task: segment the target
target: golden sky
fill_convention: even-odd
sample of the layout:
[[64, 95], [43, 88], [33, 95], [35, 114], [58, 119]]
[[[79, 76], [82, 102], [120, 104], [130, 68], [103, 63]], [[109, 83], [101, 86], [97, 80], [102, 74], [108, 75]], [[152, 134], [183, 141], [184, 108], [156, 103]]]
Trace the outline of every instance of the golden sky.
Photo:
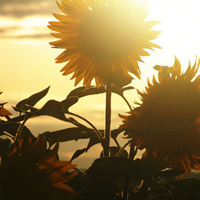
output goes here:
[[[54, 60], [61, 52], [61, 50], [51, 48], [48, 42], [55, 40], [50, 34], [51, 31], [47, 28], [48, 22], [54, 20], [52, 13], [61, 13], [58, 9], [54, 0], [4, 0], [0, 2], [0, 53], [1, 65], [0, 70], [1, 80], [0, 91], [3, 91], [0, 102], [9, 102], [6, 108], [12, 112], [12, 108], [17, 102], [51, 85], [50, 91], [38, 107], [42, 106], [48, 99], [55, 99], [60, 101], [66, 98], [67, 94], [73, 89], [74, 81], [70, 80], [70, 76], [64, 76], [59, 72], [64, 64], [55, 64]], [[193, 64], [196, 57], [200, 57], [200, 11], [200, 0], [169, 0], [165, 1], [157, 0], [149, 0], [150, 13], [147, 20], [159, 20], [162, 22], [154, 27], [162, 32], [154, 42], [162, 47], [162, 49], [157, 49], [149, 52], [151, 56], [142, 58], [145, 63], [139, 63], [142, 74], [142, 80], [135, 79], [131, 85], [142, 90], [148, 77], [151, 79], [152, 75], [156, 73], [152, 68], [156, 64], [172, 66], [174, 59], [174, 54], [179, 59], [183, 67], [187, 67], [189, 59]], [[83, 98], [73, 109], [78, 114], [82, 114], [87, 118], [91, 119], [94, 124], [97, 123], [97, 128], [103, 128], [104, 124], [102, 121], [104, 117], [103, 109], [104, 107], [104, 94], [96, 97]], [[116, 113], [124, 114], [129, 109], [121, 99], [113, 95], [113, 125], [114, 129], [120, 121]], [[38, 131], [34, 129], [35, 133], [45, 131], [45, 128], [54, 129], [66, 127], [66, 125], [60, 122], [45, 119], [45, 126]], [[138, 98], [135, 91], [128, 92], [128, 97], [132, 105], [133, 101]]]

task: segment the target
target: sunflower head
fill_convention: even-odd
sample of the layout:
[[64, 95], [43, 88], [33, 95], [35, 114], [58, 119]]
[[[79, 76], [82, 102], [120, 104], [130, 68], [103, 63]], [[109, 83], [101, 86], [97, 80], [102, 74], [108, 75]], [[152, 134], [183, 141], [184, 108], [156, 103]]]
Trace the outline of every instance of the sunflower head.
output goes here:
[[13, 149], [10, 153], [7, 161], [2, 164], [0, 168], [0, 183], [1, 195], [3, 199], [18, 199], [23, 200], [28, 199], [32, 200], [39, 199], [43, 200], [46, 199], [57, 199], [59, 200], [64, 199], [75, 199], [78, 195], [74, 192], [72, 188], [68, 187], [65, 183], [72, 178], [75, 174], [75, 172], [67, 176], [65, 174], [68, 170], [72, 169], [76, 166], [66, 161], [56, 161], [55, 159], [57, 155], [58, 147], [58, 142], [50, 152], [47, 151], [46, 146], [46, 141], [44, 135], [39, 135], [36, 141], [34, 143], [30, 137], [28, 145], [24, 145], [24, 141], [20, 136], [18, 140]]
[[195, 62], [192, 67], [190, 63], [187, 69], [183, 74], [181, 71], [181, 65], [178, 59], [175, 58], [174, 66], [170, 67], [157, 65], [153, 68], [159, 71], [157, 81], [155, 77], [153, 77], [152, 83], [148, 82], [148, 87], [146, 87], [146, 92], [137, 91], [141, 97], [142, 103], [139, 103], [138, 107], [131, 111], [129, 116], [121, 116], [123, 119], [123, 125], [120, 127], [126, 129], [125, 134], [134, 139], [132, 145], [136, 145], [141, 149], [146, 148], [145, 156], [152, 156], [157, 159], [161, 166], [173, 167], [175, 168], [184, 169], [189, 172], [193, 169], [199, 169], [199, 165], [196, 160], [196, 157], [200, 155], [199, 152], [200, 132], [199, 128], [200, 118], [200, 76], [195, 77], [196, 74], [199, 68], [200, 62]]
[[74, 72], [72, 79], [75, 78], [75, 86], [82, 80], [86, 87], [90, 86], [92, 80], [95, 79], [97, 86], [101, 85], [105, 85], [108, 79], [119, 88], [131, 82], [132, 78], [129, 73], [133, 73], [136, 77], [140, 78], [140, 71], [138, 65], [138, 61], [142, 61], [140, 57], [149, 55], [144, 49], [160, 48], [159, 46], [150, 42], [152, 40], [156, 38], [160, 31], [151, 30], [153, 26], [159, 22], [157, 21], [144, 21], [149, 11], [146, 9], [147, 5], [146, 1], [140, 5], [138, 0], [123, 1], [119, 0], [97, 0], [93, 1], [89, 0], [61, 0], [60, 4], [57, 0], [57, 5], [64, 14], [65, 15], [53, 14], [59, 20], [55, 22], [50, 22], [48, 27], [58, 33], [51, 33], [55, 37], [60, 39], [50, 43], [53, 47], [65, 49], [56, 59], [56, 63], [68, 62], [61, 71], [63, 71], [63, 75], [67, 75]]

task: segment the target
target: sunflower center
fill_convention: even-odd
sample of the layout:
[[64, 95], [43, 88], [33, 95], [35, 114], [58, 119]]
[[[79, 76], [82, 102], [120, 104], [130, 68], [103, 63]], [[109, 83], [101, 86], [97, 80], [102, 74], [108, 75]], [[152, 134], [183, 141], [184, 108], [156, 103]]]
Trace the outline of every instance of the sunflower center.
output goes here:
[[198, 116], [200, 109], [200, 104], [199, 106], [200, 98], [200, 94], [198, 88], [194, 86], [192, 82], [183, 81], [183, 82], [175, 80], [170, 84], [169, 82], [156, 90], [157, 91], [152, 92], [151, 97], [148, 101], [144, 102], [146, 106], [144, 110], [145, 121], [151, 126], [157, 126], [155, 127], [164, 126], [190, 124], [194, 124]]
[[111, 9], [107, 6], [94, 10], [89, 10], [85, 15], [82, 20], [78, 25], [78, 45], [82, 52], [88, 54], [91, 58], [96, 59], [114, 59], [120, 56], [126, 55], [130, 50], [135, 41], [136, 30], [135, 26], [132, 22], [131, 16], [119, 9]]

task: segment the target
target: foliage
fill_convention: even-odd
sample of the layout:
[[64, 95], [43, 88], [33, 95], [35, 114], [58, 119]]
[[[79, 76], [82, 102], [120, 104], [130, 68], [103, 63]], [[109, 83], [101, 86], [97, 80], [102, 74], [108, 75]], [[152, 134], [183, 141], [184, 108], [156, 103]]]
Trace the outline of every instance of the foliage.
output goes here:
[[[179, 179], [184, 174], [185, 170], [169, 169], [156, 170], [156, 166], [152, 166], [145, 158], [139, 159], [135, 158], [136, 151], [130, 160], [130, 154], [119, 143], [117, 139], [118, 135], [123, 134], [122, 130], [116, 129], [111, 131], [111, 138], [115, 141], [116, 146], [110, 147], [110, 157], [104, 157], [102, 148], [102, 154], [97, 157], [89, 168], [84, 171], [77, 168], [77, 174], [66, 184], [72, 188], [84, 199], [95, 199], [99, 200], [106, 199], [130, 199], [144, 200], [171, 199], [200, 199], [200, 182], [198, 178], [189, 178]], [[45, 136], [50, 150], [52, 146], [58, 142], [62, 142], [75, 141], [85, 139], [89, 139], [88, 145], [85, 148], [76, 150], [71, 158], [75, 163], [76, 158], [90, 150], [96, 143], [101, 143], [103, 147], [104, 130], [96, 130], [89, 122], [87, 127], [72, 117], [75, 116], [83, 119], [82, 117], [70, 112], [69, 109], [71, 106], [75, 106], [80, 98], [90, 95], [96, 95], [106, 91], [104, 87], [97, 88], [93, 86], [87, 89], [83, 87], [77, 88], [69, 93], [66, 99], [62, 101], [50, 100], [45, 103], [40, 109], [34, 106], [48, 93], [49, 87], [19, 102], [12, 108], [19, 113], [20, 116], [10, 117], [6, 111], [5, 119], [1, 118], [0, 129], [1, 138], [0, 143], [1, 163], [5, 163], [19, 134], [28, 143], [29, 137], [36, 139], [29, 129], [26, 125], [27, 120], [45, 115], [65, 122], [72, 125], [72, 127], [50, 132], [48, 131], [41, 134]], [[133, 89], [132, 87], [126, 87], [119, 90], [113, 86], [112, 92], [119, 94], [124, 99], [123, 91]], [[72, 116], [66, 117], [66, 113]], [[5, 107], [3, 103], [2, 107]]]
[[[12, 199], [71, 200], [77, 199], [92, 200], [200, 200], [200, 180], [196, 174], [191, 174], [191, 169], [200, 170], [200, 163], [198, 159], [200, 155], [199, 143], [200, 139], [199, 129], [200, 123], [200, 76], [194, 78], [200, 65], [200, 60], [191, 67], [190, 63], [185, 73], [181, 73], [181, 66], [177, 57], [172, 67], [156, 65], [154, 69], [158, 71], [158, 81], [154, 76], [151, 84], [148, 80], [145, 92], [137, 91], [140, 96], [142, 104], [137, 102], [138, 107], [132, 108], [124, 93], [137, 88], [129, 85], [133, 79], [132, 74], [140, 79], [140, 71], [138, 63], [142, 61], [141, 56], [150, 56], [146, 49], [161, 48], [152, 42], [160, 32], [151, 28], [160, 22], [155, 20], [151, 21], [144, 21], [148, 14], [147, 1], [126, 1], [118, 0], [114, 1], [96, 0], [61, 0], [56, 3], [64, 15], [54, 14], [58, 21], [49, 23], [49, 29], [58, 32], [51, 34], [60, 40], [49, 43], [54, 47], [65, 50], [56, 59], [57, 63], [68, 62], [61, 70], [65, 76], [73, 73], [72, 79], [75, 79], [75, 86], [82, 80], [84, 87], [78, 87], [69, 92], [66, 98], [61, 101], [54, 99], [48, 100], [41, 108], [37, 108], [37, 103], [48, 94], [50, 87], [31, 95], [17, 103], [13, 108], [18, 116], [13, 116], [5, 107], [6, 102], [0, 103], [0, 200]], [[106, 98], [105, 111], [105, 128], [100, 130], [86, 118], [70, 111], [70, 108], [76, 106], [82, 97], [86, 98], [91, 95], [98, 95], [105, 93]], [[28, 127], [27, 122], [28, 121], [43, 116], [52, 117], [67, 124], [65, 129], [53, 131], [45, 131], [36, 137]], [[125, 102], [129, 108], [129, 116], [120, 115], [124, 123], [111, 131], [111, 96], [114, 93], [120, 96]], [[69, 161], [59, 160], [59, 143], [88, 139], [88, 143], [84, 148], [76, 150]], [[84, 170], [71, 163], [92, 149], [96, 144], [100, 144], [102, 148], [101, 154], [96, 156], [95, 160], [89, 168]], [[124, 145], [120, 144], [118, 136], [124, 134], [128, 142]], [[138, 150], [146, 150], [141, 159], [137, 157]], [[110, 146], [110, 140], [114, 141], [114, 146]], [[96, 85], [91, 85], [93, 79]]]

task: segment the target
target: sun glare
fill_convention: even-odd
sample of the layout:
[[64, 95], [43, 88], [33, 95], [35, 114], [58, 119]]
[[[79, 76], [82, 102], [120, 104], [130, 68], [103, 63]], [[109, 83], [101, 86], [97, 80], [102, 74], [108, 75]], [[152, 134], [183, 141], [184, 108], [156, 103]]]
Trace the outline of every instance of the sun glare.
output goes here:
[[[149, 6], [150, 12], [147, 18], [147, 20], [157, 19], [160, 20], [160, 24], [155, 27], [163, 32], [160, 35], [157, 40], [157, 43], [163, 48], [162, 50], [163, 58], [160, 54], [160, 63], [156, 64], [168, 65], [169, 63], [173, 64], [174, 55], [180, 59], [184, 66], [188, 66], [188, 60], [195, 61], [196, 57], [200, 51], [200, 39], [199, 41], [200, 30], [198, 25], [200, 21], [200, 16], [199, 12], [200, 2], [199, 0], [184, 1], [178, 0], [174, 1], [174, 0], [163, 1], [157, 0], [149, 0]], [[169, 59], [165, 59], [169, 56], [170, 62]]]
[[33, 18], [27, 18], [25, 19], [20, 22], [19, 21], [19, 25], [26, 27], [46, 27], [47, 23], [47, 21], [53, 19], [49, 17], [50, 18], [44, 17], [35, 17]]

